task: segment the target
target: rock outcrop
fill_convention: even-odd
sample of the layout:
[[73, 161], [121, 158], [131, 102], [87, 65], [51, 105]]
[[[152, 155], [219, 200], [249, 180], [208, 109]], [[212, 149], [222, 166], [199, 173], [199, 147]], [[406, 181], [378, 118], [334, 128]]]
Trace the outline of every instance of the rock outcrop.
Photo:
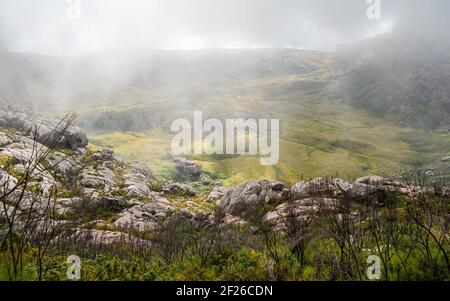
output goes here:
[[199, 180], [203, 172], [201, 166], [192, 162], [191, 162], [184, 158], [175, 158], [176, 167], [175, 168], [176, 173], [179, 178], [184, 179], [186, 179], [185, 178], [190, 180], [195, 181]]
[[280, 203], [289, 196], [289, 191], [282, 182], [273, 182], [266, 180], [262, 180], [260, 181], [250, 181], [228, 191], [218, 205], [225, 210], [225, 212], [238, 217], [249, 217], [265, 204], [276, 205]]
[[174, 195], [172, 194], [183, 196], [194, 196], [198, 193], [197, 192], [193, 186], [189, 184], [172, 182], [170, 181], [165, 184], [163, 188], [163, 192], [168, 195]]
[[165, 198], [158, 196], [154, 196], [152, 201], [147, 204], [140, 204], [136, 205], [131, 208], [126, 210], [119, 214], [119, 218], [113, 223], [116, 227], [127, 230], [130, 229], [143, 232], [144, 231], [155, 231], [167, 217], [168, 214], [175, 211], [175, 208]]
[[58, 119], [44, 117], [30, 111], [26, 112], [7, 110], [0, 110], [0, 127], [13, 128], [23, 132], [27, 135], [35, 137], [38, 142], [47, 146], [54, 145], [63, 148], [67, 148], [73, 150], [87, 146], [88, 142], [87, 136], [85, 132], [76, 126], [71, 126], [66, 129], [61, 138], [59, 134], [62, 130], [62, 128], [66, 125]]
[[371, 204], [382, 206], [391, 193], [403, 194], [414, 198], [426, 192], [439, 194], [444, 197], [448, 192], [448, 188], [444, 188], [439, 191], [418, 187], [408, 186], [381, 176], [367, 176], [352, 182], [336, 178], [329, 179], [321, 178], [301, 182], [292, 186], [289, 191], [282, 183], [266, 181], [250, 181], [228, 191], [218, 204], [225, 213], [226, 218], [224, 222], [228, 224], [244, 224], [256, 216], [256, 213], [263, 213], [262, 222], [270, 224], [275, 230], [281, 230], [285, 228], [287, 218], [293, 218], [301, 222], [305, 222], [316, 216], [322, 210], [334, 210], [346, 201]]
[[211, 202], [219, 200], [225, 196], [225, 194], [230, 190], [222, 186], [215, 186], [208, 196], [207, 199], [208, 202]]

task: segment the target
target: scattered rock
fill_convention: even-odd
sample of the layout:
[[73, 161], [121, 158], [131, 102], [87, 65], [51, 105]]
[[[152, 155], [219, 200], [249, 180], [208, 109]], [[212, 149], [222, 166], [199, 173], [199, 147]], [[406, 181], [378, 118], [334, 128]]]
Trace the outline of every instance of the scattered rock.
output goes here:
[[175, 158], [176, 168], [175, 166], [176, 172], [181, 178], [187, 178], [191, 180], [195, 181], [199, 180], [203, 172], [201, 166], [192, 162], [191, 162], [184, 158]]
[[173, 194], [192, 197], [196, 195], [197, 193], [194, 187], [193, 187], [189, 184], [184, 183], [168, 182], [164, 185], [163, 190], [164, 194], [169, 195]]
[[214, 187], [213, 191], [211, 191], [207, 198], [208, 203], [209, 202], [213, 202], [218, 200], [224, 197], [226, 193], [230, 190], [222, 186], [217, 186], [215, 187]]
[[101, 161], [110, 161], [114, 159], [114, 150], [110, 148], [104, 148], [101, 152], [97, 152], [93, 154], [92, 155], [92, 159], [94, 160]]
[[154, 174], [153, 171], [151, 171], [149, 167], [143, 164], [130, 164], [129, 166], [134, 169], [136, 170], [147, 177], [152, 179], [154, 178]]
[[202, 186], [203, 185], [208, 186], [212, 184], [213, 182], [212, 180], [207, 178], [205, 178], [201, 179]]
[[230, 214], [226, 214], [224, 218], [223, 223], [227, 225], [240, 226], [244, 226], [248, 224], [248, 222], [241, 218], [236, 216], [234, 216]]

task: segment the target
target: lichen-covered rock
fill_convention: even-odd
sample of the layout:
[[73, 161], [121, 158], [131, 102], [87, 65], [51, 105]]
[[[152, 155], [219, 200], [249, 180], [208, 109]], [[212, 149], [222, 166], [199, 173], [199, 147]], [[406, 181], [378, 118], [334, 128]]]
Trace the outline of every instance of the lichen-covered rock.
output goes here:
[[57, 214], [61, 215], [65, 215], [70, 214], [74, 212], [75, 208], [81, 206], [83, 202], [83, 199], [79, 198], [66, 198], [62, 199], [59, 199], [55, 202], [54, 209]]
[[219, 203], [219, 206], [224, 209], [225, 212], [238, 217], [246, 217], [256, 212], [259, 208], [265, 204], [277, 205], [286, 199], [289, 195], [289, 190], [287, 190], [284, 184], [280, 182], [273, 182], [266, 180], [262, 180], [260, 181], [250, 181], [228, 191]]
[[32, 112], [21, 112], [9, 110], [10, 111], [0, 111], [0, 126], [17, 129], [18, 130], [23, 131], [29, 135], [33, 135], [36, 134], [37, 141], [47, 146], [54, 145], [60, 147], [74, 150], [78, 148], [87, 146], [88, 142], [87, 136], [85, 132], [76, 126], [70, 126], [64, 131], [62, 135], [58, 134], [62, 132], [64, 124], [59, 120], [41, 116]]
[[110, 161], [114, 159], [114, 150], [110, 148], [103, 148], [102, 151], [94, 153], [92, 156], [93, 160]]
[[291, 195], [293, 199], [299, 199], [320, 196], [326, 196], [335, 195], [340, 192], [338, 188], [334, 185], [334, 181], [321, 178], [317, 178], [310, 181], [305, 181], [295, 184], [291, 189]]
[[153, 201], [147, 204], [142, 204], [134, 206], [128, 209], [119, 214], [119, 218], [114, 222], [114, 226], [124, 229], [133, 229], [139, 231], [155, 231], [164, 220], [169, 212], [173, 212], [175, 209], [165, 198], [154, 196]]
[[172, 182], [168, 182], [164, 185], [163, 190], [163, 192], [168, 195], [174, 194], [183, 196], [187, 196], [191, 197], [196, 196], [197, 192], [193, 186], [189, 184], [183, 183]]
[[147, 176], [146, 173], [141, 172], [141, 170], [133, 169], [126, 172], [123, 177], [125, 186], [126, 186], [125, 191], [126, 189], [128, 197], [148, 197], [151, 195], [151, 191], [149, 187], [152, 179]]
[[390, 184], [391, 182], [390, 180], [384, 177], [380, 176], [365, 176], [367, 177], [363, 177], [356, 180], [355, 183], [362, 184], [377, 186], [382, 186]]
[[72, 159], [68, 156], [62, 153], [56, 151], [51, 153], [47, 160], [51, 166], [52, 166], [62, 175], [67, 175], [71, 173], [74, 169], [78, 168], [77, 163]]
[[305, 181], [295, 184], [291, 189], [291, 196], [294, 200], [314, 197], [343, 198], [347, 198], [360, 201], [383, 202], [387, 192], [392, 191], [399, 191], [401, 184], [379, 176], [370, 176], [359, 179], [354, 182], [348, 182], [338, 178], [329, 179], [319, 178], [309, 181]]
[[6, 133], [0, 132], [0, 147], [3, 147], [10, 144], [14, 142], [14, 140], [8, 135]]
[[[9, 218], [13, 215], [14, 211], [14, 207], [11, 206], [6, 204], [1, 204], [0, 207], [0, 221], [2, 221], [2, 219], [6, 219], [8, 216]], [[16, 210], [17, 212], [17, 209]]]
[[340, 201], [336, 199], [326, 198], [307, 198], [281, 204], [275, 208], [275, 210], [267, 213], [263, 218], [263, 222], [268, 224], [272, 226], [277, 230], [284, 230], [287, 226], [291, 218], [300, 222], [304, 222], [309, 220], [314, 217], [321, 209], [328, 208], [334, 208], [338, 205]]
[[207, 198], [208, 203], [209, 202], [213, 202], [218, 200], [224, 197], [226, 193], [230, 190], [222, 186], [217, 186], [215, 187], [214, 187], [213, 191], [210, 192]]
[[224, 218], [223, 222], [225, 225], [240, 226], [244, 226], [248, 224], [248, 222], [241, 218], [236, 216], [234, 216], [230, 214], [226, 214]]
[[89, 166], [83, 170], [80, 174], [80, 182], [83, 187], [88, 188], [98, 189], [103, 188], [103, 180], [102, 178], [95, 169], [94, 167], [90, 166]]
[[78, 244], [83, 243], [87, 247], [89, 244], [94, 245], [100, 245], [123, 244], [131, 244], [143, 246], [149, 246], [150, 242], [122, 232], [117, 232], [104, 230], [90, 229], [79, 228], [77, 229], [73, 229], [67, 233], [63, 235], [58, 236], [52, 240], [52, 244], [66, 243], [71, 241]]
[[0, 194], [8, 193], [10, 191], [15, 187], [17, 183], [17, 179], [5, 171], [0, 167]]

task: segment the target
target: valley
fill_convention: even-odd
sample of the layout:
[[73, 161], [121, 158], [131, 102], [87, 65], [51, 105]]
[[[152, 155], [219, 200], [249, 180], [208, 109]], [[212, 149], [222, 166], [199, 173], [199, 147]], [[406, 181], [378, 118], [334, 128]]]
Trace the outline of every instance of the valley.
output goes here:
[[[447, 133], [407, 126], [385, 119], [351, 103], [343, 92], [347, 87], [347, 79], [352, 72], [349, 66], [343, 67], [341, 58], [326, 53], [279, 49], [253, 51], [230, 51], [222, 50], [206, 51], [155, 53], [144, 55], [156, 60], [151, 64], [143, 64], [136, 73], [119, 78], [108, 75], [103, 78], [79, 68], [64, 75], [71, 77], [58, 80], [78, 83], [84, 77], [82, 88], [65, 99], [52, 100], [51, 94], [35, 94], [35, 106], [39, 110], [58, 115], [69, 110], [79, 112], [79, 122], [81, 127], [87, 130], [92, 148], [113, 147], [118, 156], [128, 162], [146, 164], [159, 176], [167, 180], [172, 169], [170, 143], [175, 134], [170, 132], [170, 125], [176, 118], [192, 119], [194, 110], [200, 110], [206, 118], [277, 118], [281, 122], [280, 164], [268, 167], [260, 166], [258, 158], [249, 156], [192, 156], [188, 158], [200, 164], [211, 176], [222, 179], [226, 185], [235, 185], [250, 179], [263, 178], [293, 183], [303, 178], [311, 178], [319, 176], [336, 176], [352, 179], [369, 174], [378, 174], [390, 176], [407, 169], [420, 167], [449, 155], [450, 149], [450, 140]], [[51, 72], [33, 82], [33, 89], [44, 92], [51, 85], [53, 90], [61, 90], [51, 78], [62, 74]], [[106, 90], [96, 89], [89, 83], [103, 81], [102, 85], [115, 87]], [[128, 66], [116, 66], [116, 73], [127, 74]]]

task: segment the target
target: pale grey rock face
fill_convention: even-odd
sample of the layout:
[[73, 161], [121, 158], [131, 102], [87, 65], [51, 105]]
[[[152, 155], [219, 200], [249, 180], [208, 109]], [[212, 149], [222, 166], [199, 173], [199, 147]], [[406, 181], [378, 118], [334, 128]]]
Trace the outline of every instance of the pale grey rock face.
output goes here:
[[12, 204], [15, 204], [20, 210], [24, 212], [41, 213], [49, 212], [52, 207], [52, 201], [47, 198], [39, 196], [33, 193], [25, 191], [22, 195], [22, 191], [20, 189], [12, 192], [8, 197], [7, 201]]
[[315, 217], [318, 212], [322, 209], [327, 208], [335, 208], [340, 202], [339, 200], [330, 198], [308, 198], [286, 203], [284, 203], [276, 207], [274, 211], [269, 212], [264, 216], [262, 221], [272, 226], [276, 230], [285, 230], [288, 219], [293, 218], [299, 222], [305, 222]]
[[85, 244], [100, 245], [123, 244], [121, 243], [132, 244], [137, 244], [143, 246], [149, 246], [151, 242], [144, 240], [140, 239], [126, 233], [103, 230], [77, 228], [79, 229], [74, 229], [68, 233], [64, 235], [59, 236], [52, 240], [53, 245], [54, 244], [71, 241], [76, 242], [81, 242]]
[[[43, 164], [38, 164], [34, 170], [30, 173], [29, 184], [28, 182], [29, 187], [36, 187], [42, 195], [44, 197], [48, 197], [52, 188], [53, 188], [56, 182], [52, 174], [41, 165]], [[21, 174], [25, 174], [27, 167], [23, 164], [17, 164], [13, 167], [15, 171]]]
[[66, 175], [70, 173], [73, 169], [77, 168], [77, 162], [68, 156], [62, 153], [58, 152], [53, 152], [47, 159], [49, 163], [53, 166], [59, 171], [61, 175]]
[[66, 147], [75, 150], [82, 147], [86, 147], [88, 145], [88, 141], [86, 133], [84, 131], [77, 127], [71, 126], [65, 134], [66, 140], [67, 138]]
[[35, 157], [33, 151], [34, 150], [26, 145], [27, 144], [21, 143], [15, 143], [10, 145], [6, 148], [0, 149], [0, 156], [5, 156], [10, 157], [13, 161], [14, 164], [26, 164], [31, 161]]
[[339, 193], [339, 189], [334, 185], [333, 181], [330, 181], [323, 178], [317, 178], [310, 181], [305, 181], [295, 184], [291, 189], [291, 195], [293, 199], [298, 199], [318, 196], [335, 195]]
[[152, 179], [154, 178], [154, 174], [150, 169], [149, 167], [143, 164], [130, 164], [129, 166], [133, 169], [134, 169], [140, 173], [146, 176], [147, 178]]
[[236, 216], [234, 216], [230, 214], [226, 214], [224, 218], [223, 224], [224, 223], [225, 225], [240, 226], [244, 226], [248, 224], [248, 222], [241, 218]]
[[151, 191], [149, 187], [151, 185], [151, 181], [154, 177], [147, 171], [143, 171], [139, 169], [131, 169], [126, 171], [123, 177], [126, 187], [125, 189], [128, 193], [128, 197], [148, 197], [152, 195]]
[[9, 192], [10, 191], [15, 187], [17, 183], [17, 179], [9, 174], [0, 167], [0, 194]]
[[390, 183], [389, 179], [386, 178], [381, 176], [365, 176], [367, 177], [363, 177], [356, 180], [355, 183], [361, 184], [372, 185], [376, 186], [379, 185], [386, 185]]
[[93, 159], [96, 160], [106, 161], [110, 161], [114, 159], [114, 150], [110, 148], [104, 148], [102, 151], [94, 153], [92, 156]]
[[100, 190], [106, 192], [110, 191], [113, 186], [115, 185], [116, 181], [116, 176], [114, 172], [110, 168], [106, 167], [105, 162], [100, 168], [96, 169], [92, 166], [88, 166], [88, 167], [82, 170], [79, 176], [80, 182], [82, 186], [88, 189], [95, 189]]
[[154, 199], [151, 203], [147, 204], [142, 204], [134, 206], [126, 210], [119, 214], [119, 218], [114, 222], [114, 226], [124, 229], [133, 229], [139, 231], [153, 231], [157, 230], [160, 225], [165, 219], [168, 213], [174, 211], [175, 209], [167, 200], [161, 197], [154, 197]]
[[10, 206], [6, 204], [3, 207], [3, 204], [0, 204], [0, 220], [5, 219], [8, 217], [11, 217], [14, 212], [14, 207]]
[[398, 190], [401, 184], [379, 176], [369, 176], [359, 179], [354, 182], [348, 182], [338, 178], [328, 180], [323, 178], [319, 178], [309, 181], [303, 181], [292, 186], [291, 191], [291, 196], [293, 200], [315, 197], [320, 197], [341, 198], [346, 197], [352, 199], [357, 199], [361, 201], [382, 202], [386, 192]]
[[86, 168], [80, 173], [80, 182], [83, 187], [88, 188], [99, 189], [103, 188], [103, 180], [102, 178], [94, 167], [90, 166]]
[[115, 185], [116, 181], [116, 176], [114, 171], [107, 167], [106, 163], [105, 162], [99, 170], [98, 169], [98, 173], [103, 179], [104, 187], [104, 191], [110, 191], [113, 186]]
[[229, 190], [219, 203], [219, 206], [223, 208], [226, 213], [240, 217], [249, 216], [265, 204], [278, 204], [284, 201], [289, 196], [289, 192], [281, 182], [273, 182], [265, 180], [260, 181], [251, 181], [243, 184], [234, 189]]
[[3, 147], [10, 144], [14, 142], [13, 138], [10, 137], [10, 136], [3, 132], [0, 132], [0, 147]]
[[224, 197], [226, 193], [230, 190], [222, 186], [217, 186], [215, 187], [214, 187], [213, 191], [211, 191], [207, 198], [208, 203], [209, 202], [213, 202], [218, 200]]
[[63, 215], [70, 214], [74, 212], [75, 208], [81, 205], [83, 201], [81, 198], [66, 198], [62, 199], [58, 199], [55, 204], [54, 208], [56, 213]]
[[26, 113], [9, 110], [5, 111], [1, 110], [0, 113], [0, 126], [17, 129], [18, 130], [23, 131], [29, 135], [34, 135], [35, 132], [36, 134], [37, 141], [47, 146], [54, 145], [60, 147], [74, 150], [78, 148], [87, 146], [88, 142], [87, 136], [85, 132], [76, 126], [70, 126], [58, 140], [58, 138], [54, 129], [62, 126], [57, 119], [52, 119], [45, 117], [39, 116], [31, 112]]
[[164, 185], [163, 190], [164, 194], [170, 195], [171, 194], [176, 194], [184, 196], [192, 197], [196, 195], [198, 193], [197, 192], [193, 186], [189, 184], [184, 183], [168, 182]]

